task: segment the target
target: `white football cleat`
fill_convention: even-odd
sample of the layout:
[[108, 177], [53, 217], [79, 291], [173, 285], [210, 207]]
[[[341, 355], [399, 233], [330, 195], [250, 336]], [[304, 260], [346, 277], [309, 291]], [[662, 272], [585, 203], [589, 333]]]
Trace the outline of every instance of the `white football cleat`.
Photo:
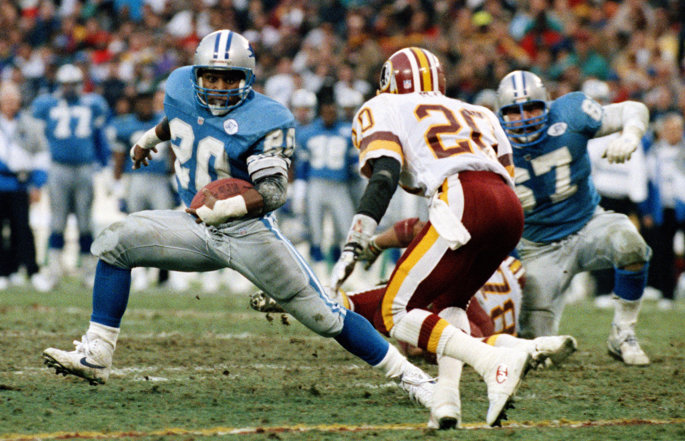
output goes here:
[[616, 324], [612, 324], [612, 330], [607, 341], [608, 350], [610, 355], [622, 361], [627, 365], [635, 365], [642, 366], [650, 364], [649, 358], [641, 348], [639, 344], [633, 327], [620, 328]]
[[518, 389], [523, 378], [531, 366], [532, 360], [532, 356], [527, 352], [506, 348], [497, 348], [501, 355], [495, 359], [493, 361], [483, 377], [487, 385], [489, 406], [486, 418], [487, 424], [491, 426], [501, 426], [501, 420], [506, 418], [505, 411], [511, 407], [511, 400]]
[[427, 427], [443, 430], [455, 429], [461, 425], [461, 406], [459, 386], [464, 363], [465, 362], [445, 355], [438, 357], [438, 377], [433, 392], [431, 403], [431, 414]]
[[52, 279], [46, 274], [39, 272], [32, 275], [30, 279], [32, 287], [37, 291], [43, 293], [49, 292], [53, 290], [55, 286], [56, 282]]
[[436, 381], [431, 377], [417, 367], [407, 363], [408, 367], [399, 378], [399, 385], [404, 391], [408, 393], [409, 397], [414, 401], [429, 409], [430, 409], [432, 396]]
[[557, 365], [561, 363], [573, 353], [577, 350], [577, 343], [574, 337], [567, 335], [562, 335], [558, 336], [546, 336], [538, 337], [533, 340], [535, 344], [535, 350], [531, 353], [534, 364], [538, 367], [543, 367], [550, 364]]
[[[431, 411], [430, 418], [426, 427], [433, 429], [444, 430], [454, 429], [460, 427], [461, 423], [461, 407], [459, 391], [458, 389], [450, 391], [453, 393], [449, 400], [444, 400], [441, 404], [432, 406]], [[436, 392], [439, 386], [437, 385], [433, 394], [433, 401], [435, 401], [436, 396]]]
[[447, 430], [460, 427], [461, 423], [461, 408], [453, 403], [451, 404], [446, 404], [438, 407], [432, 410], [427, 426], [428, 428], [442, 430]]
[[103, 384], [107, 381], [111, 370], [113, 347], [101, 339], [89, 339], [85, 334], [80, 341], [74, 341], [76, 349], [70, 352], [52, 348], [46, 349], [43, 353], [44, 362], [48, 367], [55, 368], [57, 374], [61, 374], [65, 376], [68, 374], [76, 375], [89, 381], [92, 385]]

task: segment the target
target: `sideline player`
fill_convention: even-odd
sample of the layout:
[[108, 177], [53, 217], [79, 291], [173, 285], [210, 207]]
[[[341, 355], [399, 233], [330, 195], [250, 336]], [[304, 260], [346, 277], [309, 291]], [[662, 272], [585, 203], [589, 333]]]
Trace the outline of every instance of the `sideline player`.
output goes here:
[[498, 115], [514, 149], [514, 163], [516, 167], [516, 190], [525, 211], [525, 227], [518, 251], [527, 274], [520, 319], [521, 337], [533, 337], [556, 334], [564, 305], [563, 294], [574, 275], [580, 272], [613, 267], [615, 271], [614, 291], [615, 299], [615, 312], [608, 342], [609, 353], [629, 365], [646, 365], [650, 360], [640, 347], [635, 334], [635, 326], [646, 281], [651, 250], [625, 214], [606, 211], [598, 205], [600, 198], [592, 182], [590, 160], [587, 149], [588, 140], [621, 130], [621, 135], [608, 143], [604, 155], [609, 162], [624, 163], [637, 148], [648, 124], [648, 109], [641, 103], [630, 101], [602, 106], [582, 92], [573, 92], [551, 101], [541, 79], [529, 71], [513, 71], [501, 80], [498, 90]]
[[[127, 214], [152, 209], [173, 209], [176, 205], [175, 192], [170, 184], [170, 176], [173, 169], [173, 155], [168, 141], [157, 146], [157, 155], [150, 160], [147, 167], [132, 170], [132, 162], [128, 153], [130, 146], [134, 144], [145, 131], [155, 126], [163, 116], [156, 112], [154, 102], [156, 90], [139, 90], [132, 102], [133, 112], [113, 118], [109, 125], [108, 131], [113, 152], [113, 194], [120, 198], [120, 208]], [[146, 289], [149, 285], [148, 268], [134, 268], [132, 275], [132, 289], [138, 291]], [[157, 280], [179, 280], [170, 278], [168, 272], [161, 269]], [[144, 187], [154, 188], [154, 191], [144, 192], [138, 190]], [[175, 289], [179, 284], [170, 283], [170, 288]]]
[[[206, 203], [195, 211], [151, 210], [132, 214], [106, 228], [95, 240], [91, 250], [99, 259], [93, 292], [93, 309], [89, 328], [73, 352], [49, 348], [42, 353], [46, 363], [60, 373], [78, 375], [93, 383], [104, 383], [108, 379], [121, 323], [128, 301], [132, 267], [143, 266], [182, 271], [208, 271], [228, 267], [236, 270], [275, 299], [304, 325], [321, 336], [333, 338], [348, 351], [397, 380], [402, 388], [424, 405], [428, 405], [433, 384], [425, 373], [413, 365], [381, 336], [363, 317], [342, 307], [330, 299], [308, 265], [274, 223], [271, 212], [285, 203], [289, 160], [294, 148], [294, 119], [289, 110], [277, 102], [253, 90], [255, 55], [247, 39], [231, 30], [220, 30], [205, 36], [197, 46], [193, 65], [173, 70], [166, 83], [165, 118], [142, 136], [131, 150], [135, 168], [146, 165], [160, 142], [170, 140], [176, 157], [175, 169], [180, 196], [187, 206], [196, 193], [216, 178], [233, 177], [254, 182], [254, 188], [241, 195], [218, 201], [205, 189]], [[146, 186], [138, 191], [151, 191]]]
[[[350, 137], [349, 123], [339, 119], [337, 105], [331, 101], [321, 101], [319, 105], [319, 117], [299, 132], [297, 138], [298, 150], [296, 154], [295, 180], [306, 183], [305, 210], [309, 232], [309, 255], [315, 270], [320, 277], [329, 274], [324, 265], [327, 259], [336, 261], [340, 255], [339, 245], [354, 214], [354, 205], [347, 186], [356, 164], [356, 153]], [[327, 241], [324, 237], [324, 221], [327, 216], [331, 218], [333, 225], [333, 242], [328, 251], [323, 248]]]
[[68, 216], [72, 211], [76, 216], [79, 235], [79, 256], [84, 284], [91, 285], [96, 263], [89, 250], [93, 241], [91, 214], [94, 197], [93, 176], [98, 165], [106, 166], [110, 153], [104, 125], [109, 115], [109, 109], [103, 97], [93, 93], [83, 93], [83, 73], [76, 65], [66, 64], [57, 69], [56, 78], [59, 86], [55, 93], [38, 96], [32, 103], [32, 114], [43, 126], [50, 150], [51, 162], [48, 172], [48, 187], [50, 206], [50, 233], [47, 253], [48, 277], [53, 288], [62, 277], [61, 257], [65, 242], [64, 237]]
[[[432, 400], [430, 426], [448, 430], [460, 424], [461, 412], [458, 385], [464, 361], [472, 366], [487, 383], [489, 405], [486, 420], [489, 425], [498, 425], [532, 360], [528, 353], [508, 348], [492, 347], [469, 335], [465, 309], [472, 296], [487, 280], [519, 240], [523, 226], [523, 211], [514, 191], [511, 146], [491, 110], [444, 96], [445, 77], [438, 58], [426, 49], [411, 47], [394, 52], [381, 69], [379, 93], [360, 108], [353, 121], [353, 140], [360, 153], [360, 170], [369, 180], [348, 234], [341, 257], [333, 268], [332, 287], [337, 290], [353, 270], [357, 260], [386, 212], [389, 202], [399, 183], [407, 191], [423, 195], [430, 201], [429, 222], [398, 261], [385, 290], [376, 327], [396, 339], [437, 354], [439, 376]], [[450, 313], [455, 316], [447, 320], [427, 309], [437, 296], [450, 288]]]

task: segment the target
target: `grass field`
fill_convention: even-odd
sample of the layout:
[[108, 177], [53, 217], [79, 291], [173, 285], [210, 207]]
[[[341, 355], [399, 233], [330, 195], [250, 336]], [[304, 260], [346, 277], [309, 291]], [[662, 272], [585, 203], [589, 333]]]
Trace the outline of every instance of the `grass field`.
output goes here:
[[[472, 369], [465, 369], [461, 387], [464, 431], [440, 432], [425, 429], [428, 411], [410, 402], [398, 387], [339, 348], [336, 343], [316, 336], [291, 319], [286, 326], [278, 313], [268, 318], [249, 309], [246, 295], [180, 293], [158, 290], [132, 294], [115, 356], [113, 373], [107, 385], [92, 386], [77, 378], [57, 376], [41, 364], [41, 351], [48, 346], [72, 349], [71, 342], [84, 332], [90, 313], [90, 293], [70, 279], [49, 296], [17, 288], [0, 293], [0, 440], [97, 439], [174, 440], [351, 439], [355, 440], [486, 439], [529, 440], [685, 440], [685, 340], [683, 336], [683, 309], [664, 312], [646, 302], [638, 330], [643, 346], [654, 362], [646, 368], [629, 368], [607, 356], [605, 343], [612, 312], [595, 310], [588, 302], [566, 308], [561, 331], [576, 336], [580, 349], [560, 368], [530, 372], [519, 392], [516, 404], [503, 428], [490, 429], [483, 427], [487, 403], [484, 383]], [[435, 367], [419, 362], [428, 371], [435, 374]]]

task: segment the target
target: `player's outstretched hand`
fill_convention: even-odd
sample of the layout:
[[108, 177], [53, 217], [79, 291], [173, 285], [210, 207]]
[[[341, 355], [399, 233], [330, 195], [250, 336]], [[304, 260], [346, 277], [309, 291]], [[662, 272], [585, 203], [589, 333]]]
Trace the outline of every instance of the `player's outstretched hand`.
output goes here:
[[610, 141], [603, 155], [611, 163], [623, 163], [628, 160], [629, 160], [633, 152], [637, 149], [640, 142], [640, 139], [631, 133], [623, 133], [618, 137]]
[[137, 144], [131, 148], [130, 152], [130, 156], [133, 162], [132, 170], [133, 169], [135, 170], [141, 167], [141, 164], [147, 167], [149, 163], [148, 161], [152, 159], [152, 152], [157, 153], [157, 147], [152, 147], [149, 149], [142, 148]]

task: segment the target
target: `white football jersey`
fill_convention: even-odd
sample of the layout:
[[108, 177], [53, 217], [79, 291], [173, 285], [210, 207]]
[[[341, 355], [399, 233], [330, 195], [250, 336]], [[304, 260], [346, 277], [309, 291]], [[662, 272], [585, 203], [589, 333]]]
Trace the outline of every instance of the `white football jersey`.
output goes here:
[[483, 286], [474, 296], [482, 308], [491, 317], [494, 327], [494, 334], [506, 333], [516, 336], [517, 330], [517, 323], [522, 301], [522, 289], [524, 269], [520, 261], [510, 255], [502, 262], [500, 266]]
[[499, 174], [514, 188], [512, 177], [514, 172], [511, 146], [494, 113], [485, 107], [473, 105], [448, 97], [436, 92], [419, 92], [406, 94], [381, 93], [365, 103], [355, 115], [352, 132], [353, 142], [360, 152], [360, 172], [368, 178], [370, 174], [369, 160], [385, 156], [395, 158], [403, 165], [399, 183], [406, 191], [430, 197], [442, 184], [446, 178], [461, 171], [491, 171]]

